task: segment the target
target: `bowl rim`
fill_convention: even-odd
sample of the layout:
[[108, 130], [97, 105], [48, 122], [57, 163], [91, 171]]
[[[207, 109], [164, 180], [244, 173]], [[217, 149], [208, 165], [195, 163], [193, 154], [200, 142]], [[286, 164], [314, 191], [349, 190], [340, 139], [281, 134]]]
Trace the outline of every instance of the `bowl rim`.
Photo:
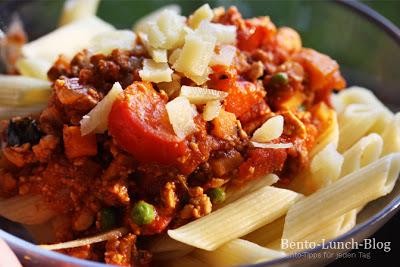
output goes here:
[[352, 10], [368, 20], [369, 21], [385, 31], [399, 46], [400, 44], [400, 28], [395, 25], [395, 24], [385, 17], [379, 13], [368, 6], [358, 1], [354, 0], [332, 0], [336, 3]]
[[[5, 231], [0, 228], [0, 238], [1, 238], [8, 243], [38, 255], [48, 258], [49, 260], [62, 261], [79, 266], [92, 267], [101, 267], [112, 266], [112, 265], [86, 260], [80, 259], [60, 253], [44, 249], [32, 243], [26, 241]], [[400, 30], [396, 25], [376, 11], [364, 4], [355, 0], [333, 0], [332, 2], [340, 6], [340, 5], [351, 10], [383, 30], [400, 46]], [[332, 242], [340, 242], [349, 238], [363, 231], [367, 226], [372, 225], [385, 218], [389, 219], [391, 217], [400, 209], [400, 194], [393, 199], [393, 200], [377, 213], [363, 223], [357, 225], [349, 231], [336, 238], [329, 241], [328, 244]], [[288, 263], [294, 259], [295, 259], [291, 254], [284, 257], [248, 265], [242, 265], [240, 266], [255, 267], [264, 267], [271, 266], [278, 264]], [[323, 247], [321, 245], [311, 249], [298, 252], [305, 255], [322, 251]]]

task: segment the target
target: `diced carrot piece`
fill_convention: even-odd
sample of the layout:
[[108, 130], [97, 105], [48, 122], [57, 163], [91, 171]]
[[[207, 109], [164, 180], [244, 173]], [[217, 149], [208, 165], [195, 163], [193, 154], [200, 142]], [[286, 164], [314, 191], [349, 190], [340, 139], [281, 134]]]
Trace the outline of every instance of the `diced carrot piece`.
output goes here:
[[[261, 114], [255, 114], [254, 106], [255, 107], [266, 102], [263, 99], [264, 96], [262, 91], [258, 90], [254, 84], [250, 82], [244, 81], [239, 81], [235, 83], [235, 86], [230, 88], [229, 94], [225, 100], [224, 104], [226, 111], [234, 113], [242, 122], [241, 116], [247, 115], [245, 113], [250, 113], [256, 117]], [[256, 112], [262, 113], [263, 110], [259, 110]]]
[[243, 27], [239, 28], [237, 34], [237, 38], [238, 40], [237, 45], [240, 50], [252, 51], [258, 48], [262, 45], [269, 42], [276, 33], [276, 27], [271, 21], [269, 17], [257, 17], [259, 18], [248, 19], [244, 21]]
[[[310, 82], [310, 86], [311, 90], [332, 89], [337, 84], [332, 84], [332, 80], [338, 81], [338, 84], [340, 87], [344, 85], [343, 82], [345, 81], [341, 78], [340, 73], [338, 75], [339, 66], [335, 60], [326, 55], [320, 53], [312, 49], [304, 48], [294, 56], [294, 60], [300, 63], [309, 75]], [[325, 88], [328, 86], [333, 87], [331, 88]]]
[[151, 163], [159, 163], [169, 165], [175, 165], [179, 163], [178, 158], [182, 157], [187, 151], [187, 146], [185, 142], [177, 137], [169, 121], [168, 114], [166, 108], [166, 102], [161, 96], [153, 87], [151, 83], [147, 82], [135, 82], [125, 89], [123, 93], [114, 102], [108, 118], [109, 126], [109, 133], [120, 147], [131, 154], [134, 158], [142, 162]]
[[95, 134], [91, 134], [83, 136], [81, 134], [80, 127], [76, 126], [70, 126], [64, 125], [63, 129], [63, 133], [64, 147], [66, 156], [70, 159], [86, 156], [93, 156], [97, 154], [97, 147], [96, 136]]
[[210, 75], [210, 79], [208, 83], [209, 88], [215, 89], [218, 90], [227, 91], [232, 87], [233, 87], [237, 79], [237, 70], [234, 68], [221, 65], [214, 65], [216, 66], [212, 66], [213, 73]]
[[237, 122], [235, 114], [221, 110], [218, 116], [212, 122], [212, 123], [214, 127], [212, 131], [213, 135], [222, 139], [228, 140], [232, 138], [233, 136], [237, 136]]

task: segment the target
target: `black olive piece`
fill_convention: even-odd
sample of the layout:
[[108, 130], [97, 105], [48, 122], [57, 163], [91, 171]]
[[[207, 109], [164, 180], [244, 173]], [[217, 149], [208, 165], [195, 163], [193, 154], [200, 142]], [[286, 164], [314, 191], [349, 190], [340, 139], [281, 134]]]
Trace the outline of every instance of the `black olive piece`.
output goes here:
[[38, 144], [42, 135], [39, 129], [35, 120], [30, 118], [22, 118], [20, 119], [11, 119], [8, 126], [7, 133], [7, 140], [8, 146], [19, 146], [26, 143], [30, 143], [32, 145]]

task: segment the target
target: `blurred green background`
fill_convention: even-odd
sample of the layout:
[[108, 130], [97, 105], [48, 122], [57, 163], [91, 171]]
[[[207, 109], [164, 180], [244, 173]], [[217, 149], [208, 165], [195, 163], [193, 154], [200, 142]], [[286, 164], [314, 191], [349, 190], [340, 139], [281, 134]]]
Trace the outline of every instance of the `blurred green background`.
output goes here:
[[362, 2], [375, 10], [383, 15], [394, 23], [399, 27], [400, 27], [400, 1], [398, 0], [364, 0], [360, 2]]

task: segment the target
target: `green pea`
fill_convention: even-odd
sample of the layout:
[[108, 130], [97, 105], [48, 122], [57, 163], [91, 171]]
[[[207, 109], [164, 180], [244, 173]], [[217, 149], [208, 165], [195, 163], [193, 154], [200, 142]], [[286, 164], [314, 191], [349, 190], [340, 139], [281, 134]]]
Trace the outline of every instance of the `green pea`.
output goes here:
[[106, 231], [112, 229], [116, 224], [116, 213], [114, 209], [112, 208], [103, 208], [100, 212], [100, 219], [99, 217], [100, 224], [100, 228], [102, 231]]
[[211, 199], [212, 203], [216, 204], [221, 203], [225, 200], [226, 194], [224, 190], [225, 189], [219, 188], [213, 188], [215, 189], [210, 189], [207, 193], [207, 194]]
[[306, 106], [303, 104], [302, 104], [298, 107], [298, 111], [303, 112], [307, 110]]
[[155, 218], [155, 211], [154, 206], [142, 200], [136, 203], [133, 207], [131, 211], [131, 217], [134, 222], [138, 225], [143, 225], [151, 223]]
[[271, 77], [270, 84], [273, 86], [285, 85], [288, 84], [289, 80], [289, 78], [287, 74], [283, 72], [280, 72], [275, 74]]

